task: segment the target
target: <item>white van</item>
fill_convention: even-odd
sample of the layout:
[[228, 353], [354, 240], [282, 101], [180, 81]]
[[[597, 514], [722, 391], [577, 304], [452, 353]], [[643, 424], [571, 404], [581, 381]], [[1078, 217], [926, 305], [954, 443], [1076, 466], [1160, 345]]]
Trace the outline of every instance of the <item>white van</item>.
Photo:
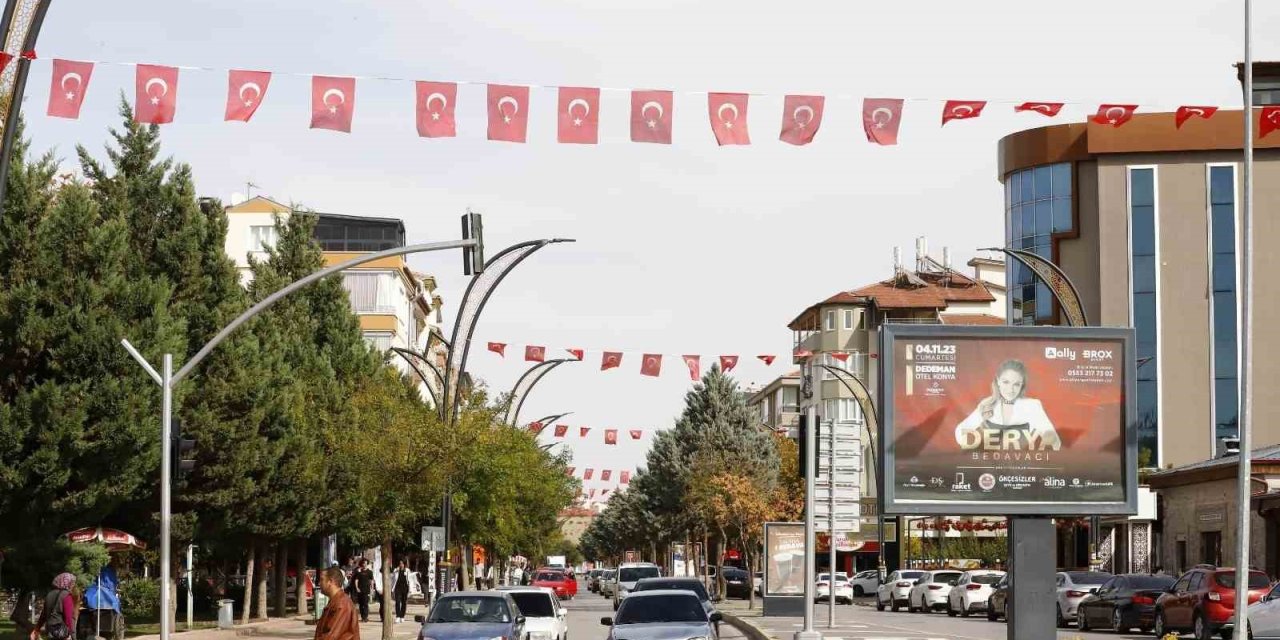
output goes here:
[[655, 563], [642, 562], [622, 563], [617, 569], [614, 582], [613, 597], [615, 610], [619, 607], [621, 600], [627, 596], [634, 588], [637, 581], [641, 579], [661, 577], [661, 570]]

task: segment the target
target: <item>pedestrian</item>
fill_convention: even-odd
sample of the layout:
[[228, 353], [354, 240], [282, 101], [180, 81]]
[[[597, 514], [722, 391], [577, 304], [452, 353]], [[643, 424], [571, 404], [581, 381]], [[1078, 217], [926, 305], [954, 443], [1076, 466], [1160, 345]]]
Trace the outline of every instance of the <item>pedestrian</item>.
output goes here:
[[351, 581], [354, 599], [359, 608], [360, 621], [365, 623], [369, 622], [369, 607], [373, 586], [373, 573], [368, 567], [368, 560], [362, 558], [353, 574]]
[[316, 626], [314, 640], [360, 640], [360, 632], [355, 610], [351, 598], [342, 590], [343, 572], [336, 564], [320, 573], [319, 580], [319, 587], [329, 600]]
[[53, 589], [46, 595], [42, 614], [29, 635], [31, 640], [39, 640], [41, 628], [47, 640], [70, 640], [76, 625], [77, 598], [73, 592], [77, 583], [74, 574], [63, 572], [53, 579]]
[[395, 605], [395, 618], [397, 623], [403, 623], [405, 618], [410, 587], [410, 577], [408, 573], [408, 569], [405, 561], [401, 560], [398, 566], [393, 573], [393, 584], [392, 593]]

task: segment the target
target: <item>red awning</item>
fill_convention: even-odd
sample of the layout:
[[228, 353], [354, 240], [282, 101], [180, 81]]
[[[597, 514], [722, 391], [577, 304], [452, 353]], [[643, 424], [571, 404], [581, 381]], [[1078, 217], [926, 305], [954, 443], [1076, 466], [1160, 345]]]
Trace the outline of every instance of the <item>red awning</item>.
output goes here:
[[867, 541], [863, 542], [857, 542], [853, 543], [855, 552], [864, 553], [879, 553], [879, 545], [878, 541]]

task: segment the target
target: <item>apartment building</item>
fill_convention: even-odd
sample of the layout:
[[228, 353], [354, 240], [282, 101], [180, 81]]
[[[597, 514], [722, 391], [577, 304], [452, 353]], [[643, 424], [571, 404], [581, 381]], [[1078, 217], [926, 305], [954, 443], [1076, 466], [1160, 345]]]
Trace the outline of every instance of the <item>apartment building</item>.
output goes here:
[[745, 402], [753, 415], [758, 417], [758, 424], [762, 427], [784, 434], [793, 439], [798, 438], [798, 426], [800, 413], [799, 404], [801, 373], [798, 369], [779, 376], [762, 387], [751, 391]]

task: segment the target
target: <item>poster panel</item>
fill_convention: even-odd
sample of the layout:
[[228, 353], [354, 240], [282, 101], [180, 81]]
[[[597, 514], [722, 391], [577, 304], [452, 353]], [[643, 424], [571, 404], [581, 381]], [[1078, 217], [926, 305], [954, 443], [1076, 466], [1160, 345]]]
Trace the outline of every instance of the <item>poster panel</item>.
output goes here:
[[997, 327], [886, 325], [881, 332], [881, 399], [883, 414], [880, 438], [885, 477], [884, 514], [1098, 515], [1136, 513], [1136, 434], [1133, 417], [1134, 352], [1132, 330], [1111, 328]]
[[765, 579], [764, 592], [766, 596], [795, 596], [804, 597], [806, 556], [805, 549], [805, 529], [803, 523], [766, 523], [764, 528], [765, 536]]

